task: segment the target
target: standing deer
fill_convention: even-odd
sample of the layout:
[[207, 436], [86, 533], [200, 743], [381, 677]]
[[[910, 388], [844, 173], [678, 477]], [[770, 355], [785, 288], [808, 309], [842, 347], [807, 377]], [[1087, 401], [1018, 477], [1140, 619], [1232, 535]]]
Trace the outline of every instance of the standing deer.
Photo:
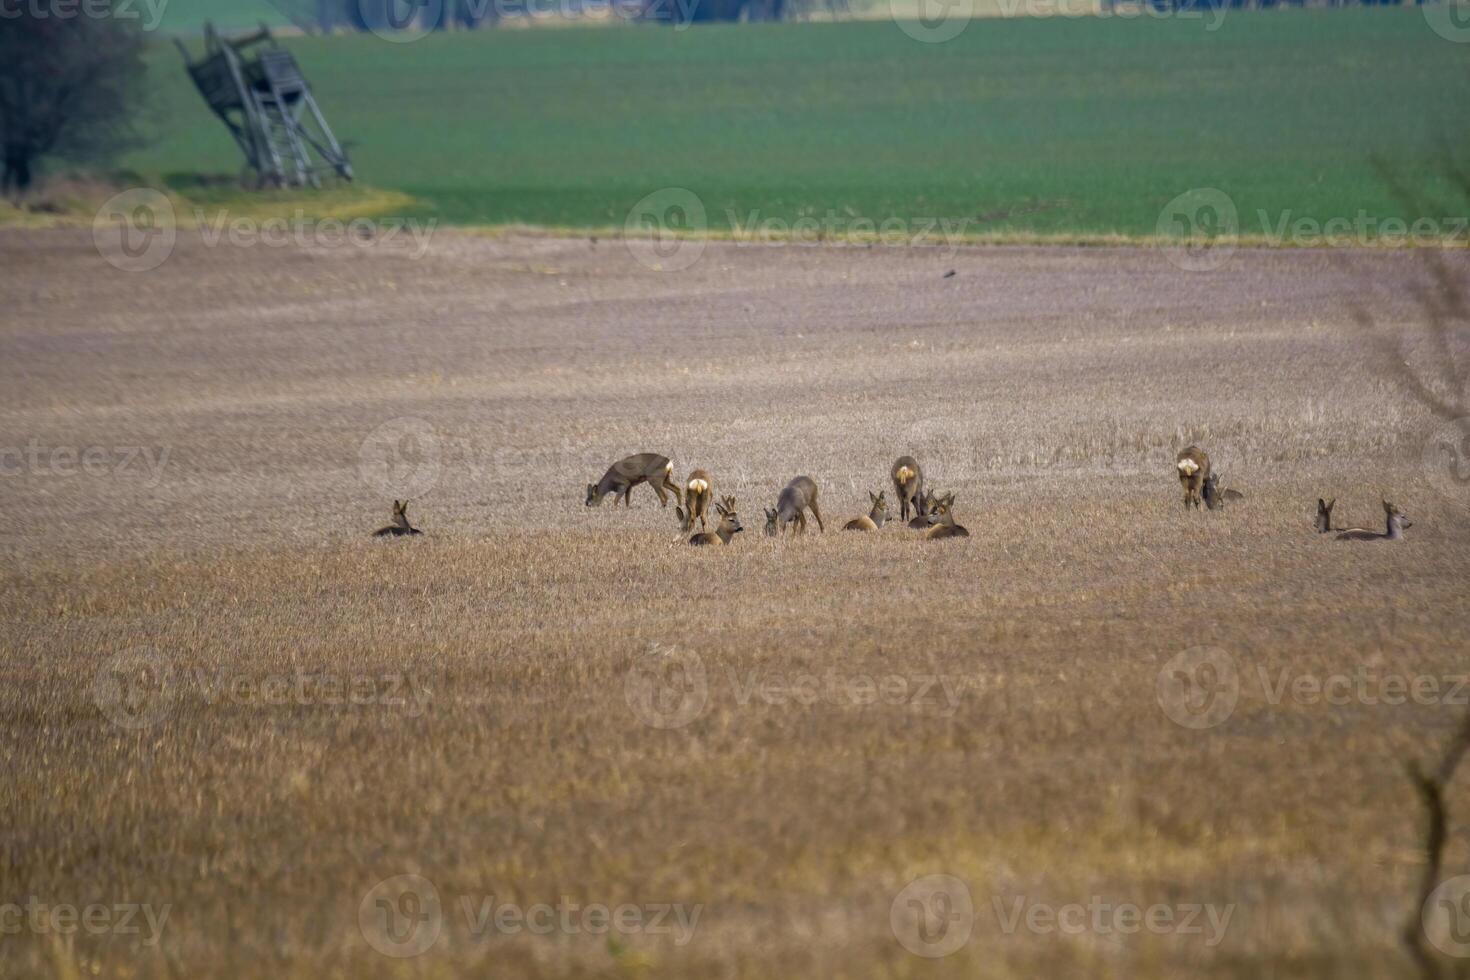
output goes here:
[[405, 500], [401, 502], [395, 499], [393, 506], [393, 523], [374, 532], [374, 537], [413, 535], [421, 535], [422, 531], [411, 526], [406, 515], [406, 509], [409, 501]]
[[805, 510], [810, 509], [823, 533], [825, 529], [817, 504], [818, 490], [814, 481], [808, 476], [797, 476], [791, 480], [779, 494], [776, 509], [766, 511], [767, 521], [766, 533], [771, 536], [783, 531], [795, 521], [797, 533], [804, 533], [806, 527]]
[[844, 530], [872, 531], [881, 528], [886, 521], [887, 515], [887, 506], [884, 491], [874, 494], [870, 491], [871, 508], [868, 515], [857, 517], [847, 522], [844, 526]]
[[931, 526], [925, 533], [925, 540], [939, 540], [956, 537], [970, 537], [968, 530], [955, 522], [952, 511], [955, 494], [950, 492], [946, 497], [937, 499], [927, 518]]
[[722, 503], [714, 505], [722, 520], [714, 532], [699, 532], [690, 537], [689, 544], [696, 546], [705, 546], [717, 543], [729, 544], [734, 535], [743, 531], [733, 504], [733, 498], [724, 498], [730, 501], [729, 508]]
[[1399, 508], [1383, 499], [1382, 504], [1386, 517], [1386, 531], [1380, 532], [1359, 528], [1346, 529], [1337, 534], [1336, 541], [1398, 541], [1404, 538], [1404, 530], [1413, 524]]
[[667, 499], [666, 490], [673, 492], [676, 503], [681, 501], [679, 488], [671, 478], [673, 465], [667, 457], [654, 453], [643, 453], [629, 456], [613, 464], [597, 484], [587, 484], [586, 507], [600, 506], [604, 497], [610, 493], [616, 496], [621, 496], [626, 506], [631, 507], [631, 489], [646, 481], [657, 492], [661, 506], [666, 507]]
[[1187, 509], [1191, 506], [1197, 509], [1201, 506], [1203, 486], [1211, 470], [1209, 456], [1197, 446], [1191, 445], [1179, 453], [1176, 459], [1177, 473], [1184, 492], [1184, 505]]
[[891, 476], [900, 506], [900, 518], [907, 523], [911, 506], [919, 518], [927, 513], [924, 492], [924, 482], [922, 470], [914, 456], [905, 455], [896, 460], [891, 470]]
[[1232, 488], [1220, 490], [1218, 485], [1223, 476], [1212, 472], [1204, 481], [1203, 492], [1203, 497], [1206, 507], [1211, 511], [1224, 509], [1228, 503], [1244, 499], [1244, 494]]
[[935, 493], [932, 489], [927, 491], [916, 509], [917, 515], [908, 521], [908, 528], [916, 530], [927, 530], [930, 526], [927, 515], [932, 512], [937, 500]]
[[707, 529], [706, 516], [712, 496], [712, 478], [704, 469], [695, 469], [689, 475], [685, 483], [684, 502], [687, 511], [676, 506], [676, 514], [679, 519], [682, 531], [686, 532], [692, 529], [694, 521], [698, 519], [702, 530]]
[[1315, 521], [1315, 526], [1318, 533], [1328, 533], [1332, 531], [1331, 522], [1331, 513], [1335, 503], [1335, 498], [1328, 502], [1324, 502], [1323, 498], [1318, 498], [1317, 505], [1317, 513]]

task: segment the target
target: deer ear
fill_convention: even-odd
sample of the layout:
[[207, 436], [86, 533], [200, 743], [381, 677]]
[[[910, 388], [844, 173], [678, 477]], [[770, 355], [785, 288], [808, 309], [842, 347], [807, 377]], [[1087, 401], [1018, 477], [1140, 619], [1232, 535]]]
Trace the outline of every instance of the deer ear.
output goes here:
[[1334, 507], [1335, 503], [1335, 498], [1334, 498], [1326, 504], [1326, 509], [1330, 510]]

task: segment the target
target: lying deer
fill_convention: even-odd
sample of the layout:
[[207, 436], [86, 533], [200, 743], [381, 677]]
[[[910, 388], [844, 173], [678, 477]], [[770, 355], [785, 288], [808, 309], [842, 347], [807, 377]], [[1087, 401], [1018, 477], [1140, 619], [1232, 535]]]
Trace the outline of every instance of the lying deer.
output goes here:
[[886, 521], [887, 515], [887, 508], [884, 490], [874, 495], [870, 490], [871, 509], [868, 515], [857, 517], [847, 522], [844, 526], [844, 530], [870, 531], [880, 529]]
[[767, 522], [766, 534], [771, 537], [784, 530], [795, 521], [797, 533], [804, 533], [806, 527], [805, 510], [810, 509], [823, 533], [825, 529], [817, 503], [818, 490], [814, 481], [806, 476], [799, 476], [792, 479], [779, 494], [776, 509], [766, 511]]
[[743, 528], [734, 509], [733, 497], [724, 498], [730, 502], [729, 508], [723, 502], [714, 506], [722, 519], [714, 532], [699, 532], [690, 537], [689, 544], [696, 546], [704, 546], [719, 543], [728, 545], [735, 534], [742, 532]]
[[1335, 498], [1329, 502], [1324, 502], [1323, 498], [1318, 498], [1317, 505], [1317, 513], [1315, 521], [1315, 526], [1318, 533], [1331, 533], [1331, 513], [1335, 503]]
[[1412, 526], [1412, 523], [1400, 509], [1384, 499], [1382, 503], [1386, 517], [1386, 531], [1380, 532], [1359, 528], [1346, 529], [1336, 535], [1336, 540], [1369, 541], [1397, 541], [1403, 539], [1405, 529]]
[[712, 479], [708, 473], [702, 469], [694, 469], [687, 478], [684, 491], [684, 502], [688, 512], [676, 506], [676, 514], [680, 522], [681, 530], [686, 532], [692, 529], [693, 523], [697, 518], [702, 529], [707, 529], [706, 516], [712, 496]]
[[935, 507], [937, 500], [935, 493], [931, 488], [920, 501], [916, 508], [916, 516], [908, 521], [908, 528], [916, 530], [926, 530], [931, 526], [927, 516]]
[[908, 522], [911, 506], [915, 511], [916, 516], [923, 517], [927, 512], [925, 504], [922, 470], [914, 456], [905, 455], [896, 460], [891, 470], [891, 476], [900, 506], [900, 516], [902, 521]]
[[1199, 447], [1191, 445], [1179, 453], [1176, 459], [1176, 466], [1179, 479], [1184, 492], [1184, 506], [1199, 508], [1202, 500], [1202, 492], [1205, 481], [1209, 476], [1211, 467], [1208, 455]]
[[955, 537], [970, 537], [968, 530], [955, 522], [952, 511], [955, 495], [951, 493], [945, 497], [936, 500], [934, 508], [926, 517], [931, 525], [925, 535], [925, 540], [938, 540]]
[[374, 532], [374, 536], [388, 536], [421, 535], [422, 531], [411, 526], [406, 515], [406, 510], [409, 500], [400, 501], [394, 499], [393, 508], [393, 523]]
[[1212, 473], [1204, 480], [1203, 491], [1203, 497], [1206, 507], [1211, 511], [1224, 509], [1228, 503], [1244, 499], [1244, 494], [1232, 488], [1219, 489], [1218, 484], [1222, 477], [1218, 474]]
[[672, 491], [677, 504], [681, 501], [679, 488], [671, 478], [673, 465], [667, 457], [654, 453], [643, 453], [629, 456], [613, 464], [597, 484], [587, 484], [586, 507], [601, 506], [602, 501], [609, 493], [622, 496], [625, 506], [631, 507], [631, 489], [646, 481], [657, 492], [661, 506], [667, 506], [666, 490]]

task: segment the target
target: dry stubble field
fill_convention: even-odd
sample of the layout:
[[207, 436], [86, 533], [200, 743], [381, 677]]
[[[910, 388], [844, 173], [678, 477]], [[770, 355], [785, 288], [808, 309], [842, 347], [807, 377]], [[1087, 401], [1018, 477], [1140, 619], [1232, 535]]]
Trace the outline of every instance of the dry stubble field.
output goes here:
[[[1398, 283], [1415, 270], [1407, 253], [1240, 252], [1217, 272], [1181, 272], [1158, 250], [709, 247], [685, 273], [645, 269], [617, 242], [440, 234], [420, 262], [394, 248], [211, 249], [188, 237], [160, 270], [128, 275], [102, 263], [87, 232], [0, 232], [0, 441], [5, 457], [0, 669], [0, 902], [145, 907], [161, 924], [58, 933], [44, 916], [0, 937], [5, 975], [1106, 977], [1408, 975], [1396, 938], [1419, 870], [1420, 817], [1402, 766], [1445, 740], [1462, 713], [1470, 552], [1465, 492], [1422, 460], [1433, 423], [1351, 321], [1350, 299], [1392, 325], [1415, 323]], [[583, 508], [583, 487], [616, 457], [643, 449], [711, 469], [750, 529], [729, 548], [692, 550], [645, 486], [630, 511]], [[903, 451], [919, 455], [934, 486], [956, 490], [970, 540], [928, 544], [897, 525], [869, 537], [838, 532]], [[1173, 657], [1203, 645], [1237, 669], [1235, 681], [1196, 672], [1215, 694], [1199, 730], [1171, 721], [1158, 678]], [[1197, 439], [1248, 501], [1225, 514], [1183, 514], [1172, 454]], [[829, 531], [794, 540], [762, 537], [761, 509], [795, 473], [817, 478]], [[1341, 545], [1311, 531], [1314, 498], [1336, 495], [1339, 522], [1379, 524], [1384, 492], [1416, 522], [1401, 545]], [[932, 896], [917, 940], [905, 885], [932, 873], [962, 880], [974, 912]], [[560, 906], [553, 929], [487, 925], [484, 908]], [[401, 487], [424, 538], [373, 541]], [[1394, 678], [1441, 684], [1440, 694], [1391, 706]], [[637, 906], [619, 930], [566, 908]], [[1117, 917], [1122, 903], [1166, 909], [1149, 929]], [[1455, 827], [1446, 869], [1470, 868], [1465, 830]], [[1346, 674], [1352, 694], [1329, 705], [1310, 691]]]

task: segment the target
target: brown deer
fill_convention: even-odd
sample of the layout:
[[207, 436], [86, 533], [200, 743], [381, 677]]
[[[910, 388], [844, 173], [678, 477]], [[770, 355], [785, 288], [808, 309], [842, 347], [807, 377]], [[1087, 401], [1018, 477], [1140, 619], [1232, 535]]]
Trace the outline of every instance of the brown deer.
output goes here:
[[880, 529], [886, 521], [887, 515], [887, 507], [884, 490], [874, 495], [870, 490], [871, 509], [868, 515], [857, 517], [848, 521], [844, 526], [844, 530], [871, 531]]
[[900, 519], [906, 522], [910, 519], [909, 512], [912, 507], [919, 518], [927, 513], [922, 469], [914, 457], [906, 455], [898, 458], [891, 468], [891, 476], [900, 506]]
[[955, 522], [952, 511], [955, 495], [951, 493], [945, 497], [936, 499], [934, 507], [926, 517], [931, 525], [925, 533], [925, 540], [938, 540], [957, 537], [970, 537], [968, 530]]
[[414, 535], [421, 535], [422, 531], [411, 526], [406, 514], [406, 510], [409, 500], [400, 501], [394, 499], [393, 508], [393, 523], [374, 532], [374, 537]]
[[1317, 505], [1317, 513], [1315, 521], [1315, 527], [1318, 533], [1328, 533], [1332, 531], [1331, 522], [1331, 513], [1335, 503], [1335, 498], [1328, 502], [1324, 502], [1323, 498], [1318, 498]]
[[1244, 499], [1244, 494], [1232, 488], [1220, 489], [1218, 485], [1223, 476], [1212, 472], [1204, 481], [1203, 492], [1203, 497], [1206, 507], [1211, 511], [1224, 509], [1228, 503]]
[[1336, 535], [1336, 541], [1398, 541], [1404, 538], [1404, 530], [1413, 524], [1400, 509], [1384, 499], [1382, 503], [1386, 517], [1386, 531], [1380, 532], [1359, 528], [1346, 529]]
[[1209, 476], [1211, 468], [1208, 454], [1198, 447], [1191, 445], [1180, 452], [1176, 458], [1176, 469], [1184, 494], [1184, 505], [1187, 509], [1192, 506], [1198, 510], [1202, 501], [1202, 492], [1205, 481]]
[[586, 507], [600, 506], [606, 495], [613, 494], [622, 498], [626, 507], [631, 507], [631, 489], [646, 481], [657, 492], [661, 506], [666, 507], [667, 499], [666, 490], [673, 492], [676, 503], [682, 502], [677, 484], [671, 478], [673, 466], [667, 457], [654, 453], [642, 453], [629, 456], [613, 464], [597, 484], [587, 484]]
[[823, 533], [825, 529], [817, 504], [818, 490], [814, 481], [808, 476], [796, 476], [780, 492], [775, 511], [766, 511], [767, 521], [766, 534], [772, 535], [785, 531], [786, 527], [794, 522], [798, 533], [804, 533], [806, 527], [805, 510], [810, 509]]
[[694, 521], [698, 519], [702, 530], [707, 529], [706, 516], [712, 496], [712, 479], [706, 470], [696, 469], [691, 472], [686, 480], [684, 491], [684, 505], [688, 510], [676, 507], [676, 514], [679, 519], [682, 531], [686, 532], [692, 529]]
[[931, 512], [936, 504], [937, 498], [932, 488], [926, 492], [916, 509], [916, 516], [907, 522], [910, 529], [927, 531], [930, 526], [927, 515]]
[[728, 545], [735, 534], [742, 533], [743, 529], [733, 505], [733, 497], [725, 499], [731, 502], [729, 508], [723, 503], [714, 505], [721, 520], [715, 531], [697, 533], [690, 537], [689, 544], [696, 546], [705, 546], [720, 543]]

